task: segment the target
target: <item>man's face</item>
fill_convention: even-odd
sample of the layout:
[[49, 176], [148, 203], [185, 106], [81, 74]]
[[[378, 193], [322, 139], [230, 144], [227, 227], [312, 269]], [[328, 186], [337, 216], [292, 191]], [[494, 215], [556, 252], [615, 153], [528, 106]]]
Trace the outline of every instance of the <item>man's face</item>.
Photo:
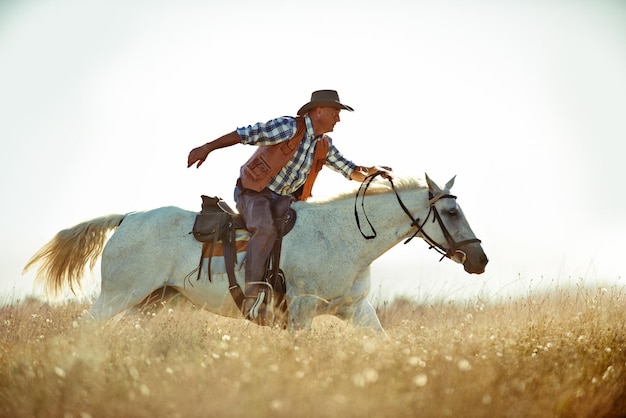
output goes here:
[[321, 132], [325, 133], [332, 132], [336, 123], [340, 121], [340, 109], [335, 108], [331, 107], [320, 107], [316, 109], [318, 113], [317, 124], [319, 127]]

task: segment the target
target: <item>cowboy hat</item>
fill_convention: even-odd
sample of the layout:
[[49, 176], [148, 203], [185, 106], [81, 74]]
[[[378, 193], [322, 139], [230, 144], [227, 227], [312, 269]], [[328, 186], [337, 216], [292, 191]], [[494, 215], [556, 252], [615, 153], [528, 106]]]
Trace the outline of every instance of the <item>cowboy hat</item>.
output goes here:
[[314, 91], [311, 95], [311, 100], [299, 109], [297, 113], [298, 116], [302, 116], [309, 110], [316, 107], [332, 107], [340, 109], [344, 109], [349, 111], [353, 111], [353, 108], [344, 104], [340, 103], [339, 98], [337, 91], [333, 90], [320, 90]]

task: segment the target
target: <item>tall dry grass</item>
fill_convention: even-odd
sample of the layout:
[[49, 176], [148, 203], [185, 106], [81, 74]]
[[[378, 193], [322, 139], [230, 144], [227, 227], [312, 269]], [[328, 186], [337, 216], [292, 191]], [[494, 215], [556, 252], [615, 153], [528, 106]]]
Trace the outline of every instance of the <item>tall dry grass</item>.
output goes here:
[[222, 318], [186, 305], [166, 307], [157, 314], [146, 313], [103, 324], [74, 323], [85, 307], [77, 303], [55, 308], [33, 300], [0, 309], [0, 415], [8, 417], [349, 417], [441, 417], [609, 417], [626, 416], [626, 355], [624, 341], [626, 330], [626, 293], [620, 289], [587, 289], [579, 288], [500, 302], [436, 303], [421, 305], [402, 299], [381, 308], [380, 316], [390, 338], [386, 341], [357, 331], [330, 317], [317, 318], [312, 334], [293, 336], [281, 330], [258, 327], [245, 321]]

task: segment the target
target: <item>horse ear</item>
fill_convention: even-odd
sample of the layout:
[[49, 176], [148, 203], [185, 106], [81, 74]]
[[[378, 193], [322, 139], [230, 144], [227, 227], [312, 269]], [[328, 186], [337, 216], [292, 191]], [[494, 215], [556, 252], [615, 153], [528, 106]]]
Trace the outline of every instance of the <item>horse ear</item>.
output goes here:
[[442, 193], [442, 191], [440, 187], [432, 180], [431, 180], [429, 176], [425, 172], [425, 178], [430, 192], [434, 195], [436, 195]]
[[448, 182], [445, 186], [445, 190], [449, 190], [448, 191], [453, 187], [456, 176], [455, 174], [452, 179], [448, 181]]

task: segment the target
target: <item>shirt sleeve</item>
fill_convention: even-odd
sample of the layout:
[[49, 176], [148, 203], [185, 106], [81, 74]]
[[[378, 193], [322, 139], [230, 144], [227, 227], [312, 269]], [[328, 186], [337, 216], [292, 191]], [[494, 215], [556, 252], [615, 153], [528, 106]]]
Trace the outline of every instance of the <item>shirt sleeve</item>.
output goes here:
[[332, 143], [332, 139], [327, 136], [329, 143], [329, 151], [326, 160], [326, 164], [332, 169], [340, 173], [349, 180], [350, 176], [354, 170], [357, 166], [356, 164], [344, 157]]
[[280, 117], [264, 123], [260, 122], [246, 127], [241, 127], [237, 128], [237, 132], [241, 139], [241, 144], [256, 145], [271, 145], [291, 139], [296, 133], [296, 122], [295, 118], [287, 117]]

